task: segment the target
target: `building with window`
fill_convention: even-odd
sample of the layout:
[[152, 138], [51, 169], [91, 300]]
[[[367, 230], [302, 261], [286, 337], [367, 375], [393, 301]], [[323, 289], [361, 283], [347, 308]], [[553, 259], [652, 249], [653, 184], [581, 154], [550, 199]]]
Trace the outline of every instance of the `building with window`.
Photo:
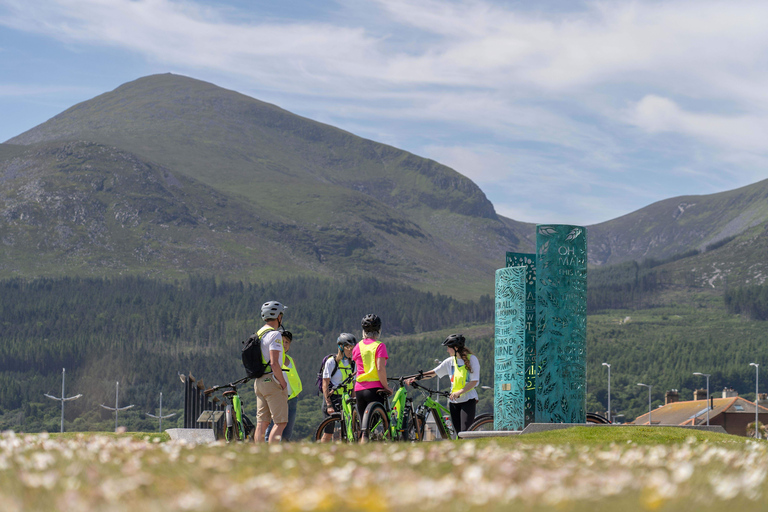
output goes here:
[[[707, 425], [707, 412], [709, 408], [709, 425], [721, 425], [730, 435], [747, 436], [747, 425], [755, 421], [755, 403], [734, 395], [734, 391], [729, 389], [723, 392], [724, 398], [712, 398], [706, 401], [706, 393], [700, 393], [694, 392], [694, 397], [699, 398], [689, 401], [676, 401], [677, 393], [667, 393], [665, 405], [651, 411], [652, 425]], [[768, 408], [758, 405], [758, 420], [763, 425], [768, 424]], [[636, 418], [632, 423], [636, 425], [648, 425], [648, 412]]]

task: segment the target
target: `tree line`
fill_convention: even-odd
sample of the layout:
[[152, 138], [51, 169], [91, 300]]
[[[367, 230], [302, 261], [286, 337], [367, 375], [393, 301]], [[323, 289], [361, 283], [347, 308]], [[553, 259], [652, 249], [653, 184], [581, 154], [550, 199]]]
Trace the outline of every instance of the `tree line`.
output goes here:
[[724, 297], [725, 307], [729, 313], [743, 315], [752, 320], [768, 320], [768, 286], [764, 285], [749, 285], [747, 286], [729, 287], [725, 290]]
[[[231, 382], [243, 375], [240, 353], [243, 341], [261, 325], [260, 305], [268, 300], [279, 300], [288, 306], [284, 326], [294, 333], [293, 355], [306, 388], [314, 386], [315, 375], [323, 355], [336, 350], [335, 340], [342, 331], [359, 335], [361, 317], [375, 311], [384, 321], [384, 336], [414, 335], [465, 324], [493, 322], [493, 299], [487, 295], [475, 301], [461, 302], [444, 295], [419, 291], [409, 287], [360, 277], [339, 280], [299, 277], [262, 284], [222, 281], [207, 277], [190, 276], [186, 281], [169, 283], [140, 277], [101, 278], [11, 279], [0, 283], [0, 427], [18, 430], [58, 430], [58, 403], [43, 397], [43, 392], [59, 396], [62, 367], [67, 369], [67, 391], [84, 394], [84, 398], [66, 404], [66, 419], [74, 429], [88, 430], [113, 428], [114, 415], [97, 404], [114, 405], [115, 381], [120, 381], [121, 405], [136, 404], [135, 411], [123, 413], [127, 427], [138, 430], [153, 430], [157, 424], [143, 413], [157, 413], [159, 391], [164, 393], [164, 412], [181, 412], [183, 388], [177, 374], [189, 372], [209, 385]], [[423, 361], [423, 369], [435, 358], [444, 356], [439, 344], [426, 341], [391, 348], [403, 364], [393, 366], [394, 374]], [[246, 406], [255, 406], [255, 397], [245, 396]]]

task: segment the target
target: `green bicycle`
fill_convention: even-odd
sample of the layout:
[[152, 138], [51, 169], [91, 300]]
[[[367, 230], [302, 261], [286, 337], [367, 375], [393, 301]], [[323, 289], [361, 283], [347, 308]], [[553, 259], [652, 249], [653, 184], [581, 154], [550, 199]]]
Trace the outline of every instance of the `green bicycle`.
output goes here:
[[[426, 397], [423, 403], [414, 410], [412, 398], [407, 396], [406, 387], [403, 381], [411, 377], [401, 377], [388, 379], [399, 382], [400, 386], [391, 399], [391, 407], [384, 392], [379, 392], [382, 396], [382, 402], [375, 402], [368, 405], [364, 414], [361, 424], [363, 435], [372, 441], [421, 441], [425, 439], [427, 417], [431, 415], [435, 424], [439, 439], [457, 439], [457, 433], [451, 421], [450, 410], [431, 397], [436, 396], [448, 397], [451, 393], [432, 390], [414, 382], [410, 385], [421, 391]], [[468, 430], [472, 431], [489, 429], [493, 424], [493, 415], [485, 413], [477, 416]]]
[[366, 439], [372, 441], [421, 441], [424, 429], [423, 419], [418, 417], [413, 407], [413, 399], [407, 396], [407, 390], [403, 380], [410, 378], [409, 376], [387, 379], [399, 383], [399, 387], [391, 398], [391, 406], [387, 394], [384, 390], [378, 391], [382, 398], [382, 402], [373, 402], [367, 406], [361, 422], [362, 436]]
[[[422, 429], [426, 426], [428, 416], [431, 415], [435, 424], [436, 429], [440, 439], [457, 439], [457, 434], [451, 419], [449, 409], [431, 397], [436, 396], [449, 397], [451, 392], [443, 392], [430, 389], [415, 382], [411, 384], [414, 388], [418, 389], [426, 396], [424, 402], [416, 409], [416, 416]], [[476, 416], [474, 421], [467, 431], [485, 430], [493, 425], [493, 414], [484, 413]], [[425, 436], [423, 429], [418, 437], [423, 440]]]
[[247, 441], [253, 441], [253, 437], [255, 432], [255, 426], [251, 421], [244, 413], [242, 407], [242, 403], [236, 387], [244, 384], [252, 378], [247, 377], [226, 385], [215, 386], [204, 391], [205, 397], [221, 389], [230, 388], [222, 394], [228, 403], [225, 410], [226, 426], [224, 433], [226, 442], [238, 441], [242, 442]]
[[[316, 442], [320, 442], [327, 428], [332, 425], [333, 434], [332, 439], [335, 442], [357, 442], [360, 438], [360, 423], [356, 407], [356, 400], [346, 391], [342, 396], [341, 404], [342, 408], [341, 412], [334, 413], [320, 423], [316, 431], [314, 439]], [[332, 388], [332, 392], [345, 387], [355, 380], [355, 375], [351, 374], [338, 385]]]

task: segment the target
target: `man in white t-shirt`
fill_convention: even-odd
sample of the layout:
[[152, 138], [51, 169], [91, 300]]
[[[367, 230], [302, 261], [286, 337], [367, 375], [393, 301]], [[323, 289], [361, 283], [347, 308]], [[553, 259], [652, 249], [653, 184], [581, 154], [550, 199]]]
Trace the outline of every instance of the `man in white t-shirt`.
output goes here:
[[282, 368], [283, 355], [282, 334], [282, 323], [283, 313], [287, 308], [275, 300], [264, 303], [261, 309], [261, 315], [266, 324], [257, 333], [260, 339], [263, 362], [269, 362], [263, 377], [255, 379], [254, 388], [257, 399], [257, 419], [255, 437], [256, 443], [264, 440], [266, 429], [272, 420], [275, 424], [269, 439], [270, 443], [280, 442], [284, 430], [288, 422], [288, 398], [290, 394], [290, 388]]

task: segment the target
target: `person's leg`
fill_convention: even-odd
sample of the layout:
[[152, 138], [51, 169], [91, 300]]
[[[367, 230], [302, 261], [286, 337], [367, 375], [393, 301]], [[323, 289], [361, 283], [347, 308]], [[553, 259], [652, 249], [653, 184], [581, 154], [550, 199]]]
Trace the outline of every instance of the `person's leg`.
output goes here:
[[[359, 420], [361, 423], [361, 427], [364, 419], [364, 414], [367, 407], [372, 403], [377, 402], [382, 403], [382, 399], [378, 392], [379, 388], [373, 389], [361, 390], [356, 392], [356, 403]], [[360, 442], [363, 443], [367, 442], [367, 432], [362, 432], [360, 438]]]
[[282, 434], [288, 422], [282, 423], [276, 423], [272, 431], [269, 439], [269, 443], [278, 443], [282, 441]]
[[460, 430], [461, 426], [461, 404], [454, 403], [449, 401], [449, 408], [451, 420], [455, 431], [457, 435]]
[[273, 377], [267, 384], [265, 395], [268, 402], [272, 418], [275, 424], [270, 434], [269, 443], [276, 443], [282, 441], [282, 435], [288, 422], [288, 395], [286, 390], [283, 390], [279, 383]]
[[256, 379], [254, 383], [254, 388], [257, 400], [257, 415], [256, 430], [254, 436], [254, 441], [257, 443], [265, 442], [265, 436], [267, 428], [272, 419], [271, 413], [268, 402], [262, 391], [264, 384], [260, 379]]
[[474, 422], [476, 411], [477, 400], [469, 400], [461, 404], [460, 421], [460, 430], [457, 429], [457, 433], [460, 431], [467, 431], [473, 422]]
[[296, 417], [297, 411], [297, 403], [298, 401], [296, 397], [288, 401], [288, 408], [289, 416], [287, 425], [282, 435], [284, 441], [290, 441], [291, 439], [292, 432]]
[[[333, 439], [333, 424], [326, 426], [320, 441], [323, 443], [331, 442]], [[340, 399], [335, 395], [331, 395], [331, 401], [335, 412], [339, 412], [341, 409], [341, 404]], [[324, 400], [321, 406], [324, 419], [330, 417], [327, 411], [327, 405]]]

